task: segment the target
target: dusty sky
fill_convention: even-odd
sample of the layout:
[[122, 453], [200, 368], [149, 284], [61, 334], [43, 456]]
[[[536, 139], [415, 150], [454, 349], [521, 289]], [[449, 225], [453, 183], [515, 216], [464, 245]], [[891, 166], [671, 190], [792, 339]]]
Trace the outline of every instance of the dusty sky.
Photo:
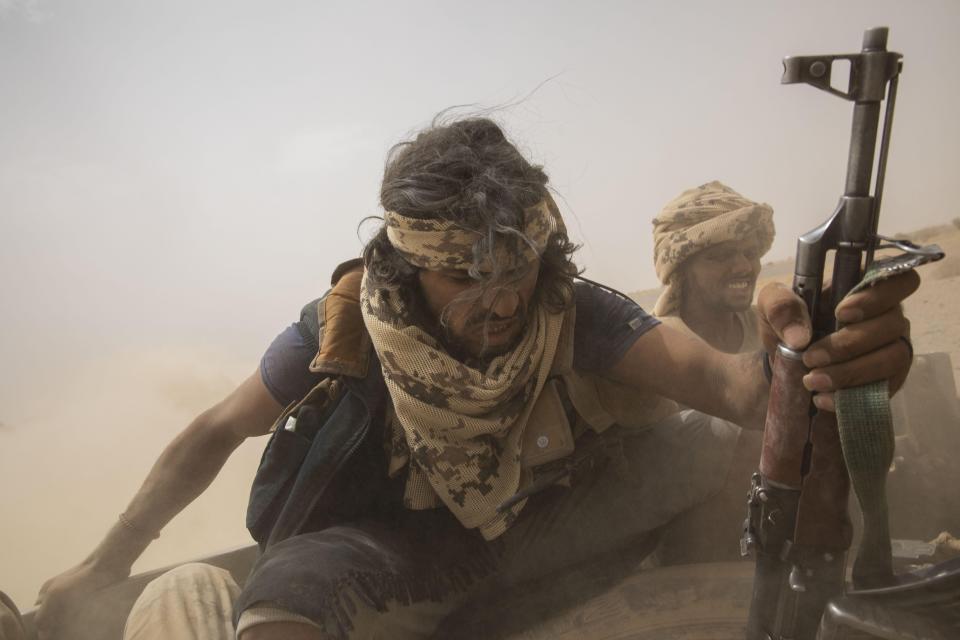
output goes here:
[[[360, 252], [359, 219], [378, 212], [378, 183], [386, 150], [451, 105], [515, 105], [496, 113], [521, 148], [549, 171], [590, 277], [629, 291], [654, 286], [649, 221], [666, 201], [687, 187], [716, 178], [775, 208], [779, 235], [768, 259], [792, 254], [795, 237], [825, 219], [843, 188], [851, 105], [812, 88], [778, 84], [784, 54], [857, 52], [863, 28], [890, 25], [890, 47], [905, 54], [881, 231], [893, 232], [939, 223], [960, 215], [952, 189], [960, 172], [960, 37], [960, 3], [953, 0], [810, 2], [245, 2], [0, 0], [0, 327], [0, 585], [23, 599], [49, 574], [83, 557], [131, 494], [162, 446], [188, 419], [254, 369], [262, 349], [323, 288], [334, 265]], [[253, 443], [213, 490], [222, 492], [186, 514], [155, 561], [242, 541], [242, 498], [261, 443]]]

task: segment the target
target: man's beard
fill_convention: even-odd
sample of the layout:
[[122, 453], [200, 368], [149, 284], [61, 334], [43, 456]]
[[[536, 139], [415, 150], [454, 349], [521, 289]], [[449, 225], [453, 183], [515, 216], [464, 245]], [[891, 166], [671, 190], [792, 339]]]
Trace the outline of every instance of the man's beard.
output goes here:
[[[493, 359], [515, 349], [524, 336], [531, 313], [540, 304], [541, 294], [539, 286], [535, 289], [529, 301], [519, 300], [518, 308], [514, 316], [522, 326], [513, 339], [502, 345], [484, 349], [478, 354], [473, 354], [463, 339], [453, 334], [449, 327], [440, 321], [427, 311], [428, 306], [419, 285], [407, 290], [410, 309], [417, 325], [440, 342], [440, 344], [453, 358], [474, 369], [485, 370]], [[483, 326], [490, 322], [512, 319], [493, 315], [488, 318], [488, 312], [477, 309], [469, 317], [464, 326], [467, 331], [477, 326]]]
[[[479, 309], [470, 315], [464, 324], [463, 333], [468, 335], [480, 331], [482, 336], [483, 343], [478, 354], [469, 348], [467, 340], [453, 334], [448, 326], [442, 326], [441, 340], [448, 353], [468, 366], [480, 370], [485, 370], [492, 360], [515, 349], [523, 337], [530, 319], [530, 310], [535, 308], [536, 300], [528, 304], [521, 298], [517, 309], [513, 316], [506, 318]], [[516, 322], [509, 330], [515, 332], [510, 340], [502, 344], [492, 345], [488, 344], [489, 335], [487, 331], [490, 324]]]

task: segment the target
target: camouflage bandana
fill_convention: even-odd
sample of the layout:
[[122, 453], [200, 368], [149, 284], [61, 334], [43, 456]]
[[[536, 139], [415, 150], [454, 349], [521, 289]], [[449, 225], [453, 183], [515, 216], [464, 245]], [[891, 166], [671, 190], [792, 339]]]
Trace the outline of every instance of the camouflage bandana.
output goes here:
[[[367, 330], [378, 355], [394, 410], [395, 433], [402, 433], [406, 447], [393, 446], [391, 462], [391, 471], [410, 463], [404, 502], [411, 508], [433, 508], [438, 497], [466, 528], [476, 528], [490, 541], [506, 531], [525, 504], [523, 500], [501, 514], [496, 508], [530, 481], [529, 471], [521, 469], [520, 450], [522, 435], [535, 401], [545, 384], [556, 355], [565, 315], [549, 313], [541, 306], [531, 309], [523, 335], [512, 351], [493, 358], [482, 371], [468, 366], [448, 354], [439, 340], [419, 326], [398, 292], [369, 288], [366, 272], [361, 287], [361, 309]], [[452, 264], [441, 259], [444, 269]], [[441, 253], [433, 248], [434, 257]]]
[[761, 256], [770, 249], [775, 233], [772, 218], [773, 210], [768, 204], [752, 202], [717, 180], [686, 191], [666, 205], [654, 221], [654, 259], [657, 276], [665, 286], [653, 309], [656, 316], [672, 315], [678, 313], [682, 296], [681, 285], [677, 276], [683, 262], [699, 251], [724, 242], [744, 239], [755, 233], [759, 241]]
[[[405, 216], [388, 210], [384, 216], [389, 241], [405, 260], [416, 267], [433, 270], [451, 269], [468, 270], [474, 263], [474, 246], [483, 237], [481, 233], [463, 227], [457, 223], [446, 219], [424, 219]], [[522, 254], [509, 253], [500, 246], [496, 254], [497, 264], [510, 266], [523, 264], [536, 260], [543, 251], [551, 234], [565, 230], [557, 209], [552, 197], [548, 196], [537, 204], [524, 210], [524, 224], [523, 234], [528, 244], [524, 244]], [[490, 270], [489, 262], [479, 264], [480, 270]]]

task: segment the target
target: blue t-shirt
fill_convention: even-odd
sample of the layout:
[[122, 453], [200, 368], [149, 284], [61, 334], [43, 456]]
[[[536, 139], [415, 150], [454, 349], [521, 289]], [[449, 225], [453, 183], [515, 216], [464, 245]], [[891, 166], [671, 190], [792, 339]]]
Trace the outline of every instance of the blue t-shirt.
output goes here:
[[[576, 370], [592, 373], [602, 373], [617, 363], [638, 338], [660, 322], [649, 315], [636, 303], [606, 289], [578, 280], [575, 285], [576, 305], [573, 366]], [[320, 347], [300, 322], [293, 324], [278, 335], [268, 348], [261, 361], [260, 369], [263, 382], [278, 403], [285, 406], [301, 398], [323, 378], [324, 374], [311, 372], [308, 367]]]

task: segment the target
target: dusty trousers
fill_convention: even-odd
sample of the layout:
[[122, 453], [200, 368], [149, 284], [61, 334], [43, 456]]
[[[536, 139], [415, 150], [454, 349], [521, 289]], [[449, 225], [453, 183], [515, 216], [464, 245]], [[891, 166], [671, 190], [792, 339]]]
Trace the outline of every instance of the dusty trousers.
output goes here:
[[[576, 473], [570, 487], [554, 487], [533, 497], [514, 525], [501, 538], [486, 544], [497, 551], [490, 572], [473, 580], [450, 581], [446, 575], [436, 588], [395, 591], [400, 597], [371, 598], [371, 583], [352, 579], [338, 582], [352, 565], [336, 554], [361, 554], [364, 563], [384, 563], [391, 585], [406, 578], [403, 553], [430, 553], [437, 543], [414, 529], [397, 541], [395, 532], [381, 536], [382, 527], [358, 523], [293, 537], [267, 551], [253, 577], [277, 586], [239, 613], [233, 610], [241, 589], [226, 572], [204, 565], [186, 565], [152, 582], [133, 608], [127, 623], [125, 640], [229, 638], [248, 629], [273, 622], [298, 622], [316, 630], [318, 638], [371, 640], [384, 638], [415, 639], [430, 638], [443, 619], [492, 584], [504, 590], [587, 561], [602, 553], [632, 543], [709, 498], [720, 489], [731, 462], [740, 430], [727, 422], [687, 410], [635, 432], [615, 428], [603, 434], [613, 454]], [[347, 586], [325, 591], [331, 602], [316, 602], [309, 598], [311, 582]], [[469, 556], [478, 548], [472, 539], [464, 554]], [[240, 613], [236, 633], [230, 618]], [[352, 545], [331, 543], [334, 539], [353, 541]], [[454, 535], [474, 535], [463, 530]]]

